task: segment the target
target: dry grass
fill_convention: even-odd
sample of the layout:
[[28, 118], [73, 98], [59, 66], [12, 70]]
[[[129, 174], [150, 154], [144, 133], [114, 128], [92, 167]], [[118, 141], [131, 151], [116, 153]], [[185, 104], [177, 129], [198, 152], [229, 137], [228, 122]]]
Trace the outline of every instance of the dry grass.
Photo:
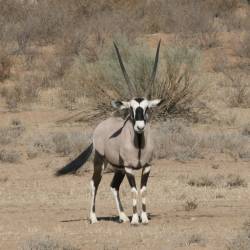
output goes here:
[[200, 139], [200, 150], [208, 152], [219, 153], [227, 154], [234, 158], [235, 159], [244, 158], [244, 153], [246, 157], [247, 156], [247, 152], [249, 152], [249, 138], [246, 136], [242, 135], [241, 131], [236, 131], [228, 133], [222, 132], [218, 132], [212, 133], [214, 132], [204, 134]]
[[5, 46], [1, 44], [0, 47], [0, 81], [4, 81], [6, 79], [10, 77], [11, 63], [10, 57], [7, 51], [3, 48], [1, 47], [3, 46]]
[[120, 249], [116, 246], [114, 245], [116, 244], [111, 244], [113, 243], [109, 244], [104, 244], [103, 249], [104, 250], [117, 250]]
[[7, 106], [11, 111], [17, 109], [19, 104], [28, 104], [33, 103], [37, 101], [39, 96], [39, 91], [48, 87], [49, 83], [48, 84], [49, 79], [45, 76], [41, 75], [37, 75], [31, 74], [33, 75], [25, 75], [17, 82], [14, 85], [10, 86], [4, 86], [1, 91], [1, 95], [5, 98]]
[[153, 130], [155, 143], [155, 157], [160, 159], [162, 158], [171, 159], [175, 159], [183, 161], [190, 160], [196, 158], [202, 158], [202, 156], [199, 144], [200, 144], [200, 138], [194, 135], [190, 126], [184, 119], [180, 119], [169, 120], [168, 122], [162, 123]]
[[187, 179], [187, 184], [191, 186], [198, 187], [219, 187], [230, 188], [247, 187], [247, 183], [245, 179], [244, 180], [241, 176], [234, 174], [230, 174], [226, 177], [221, 175], [211, 176], [201, 176]]
[[161, 158], [170, 159], [174, 159], [178, 160], [185, 161], [197, 158], [204, 158], [208, 153], [219, 154], [227, 154], [236, 159], [248, 159], [250, 150], [249, 145], [250, 141], [249, 136], [242, 134], [242, 131], [238, 130], [227, 132], [223, 131], [219, 132], [211, 131], [206, 131], [206, 133], [198, 133], [193, 129], [191, 124], [186, 121], [182, 119], [172, 119], [157, 125], [153, 129], [154, 138], [155, 144], [155, 157], [161, 159]]
[[215, 185], [215, 183], [214, 178], [213, 178], [206, 176], [201, 176], [197, 178], [192, 178], [189, 180], [188, 180], [187, 184], [191, 186], [202, 187], [214, 187]]
[[229, 94], [228, 102], [231, 107], [243, 107], [245, 108], [250, 107], [250, 86], [249, 81], [244, 73], [237, 71], [236, 72], [231, 70], [224, 70], [223, 72], [227, 79], [228, 80]]
[[27, 154], [30, 159], [34, 158], [40, 154], [41, 153], [48, 153], [52, 154], [55, 153], [60, 155], [61, 156], [65, 156], [75, 154], [77, 154], [84, 150], [90, 143], [90, 139], [92, 135], [81, 132], [68, 132], [70, 133], [56, 132], [58, 133], [51, 134], [47, 134], [41, 135], [36, 138], [33, 138], [27, 149]]
[[250, 36], [249, 32], [247, 32], [243, 40], [240, 44], [238, 44], [236, 48], [236, 52], [239, 56], [244, 57], [250, 58]]
[[20, 161], [21, 156], [19, 152], [14, 150], [8, 151], [10, 150], [4, 150], [4, 149], [0, 151], [0, 161], [8, 163], [16, 163]]
[[77, 250], [80, 248], [76, 248], [71, 245], [60, 240], [60, 241], [53, 239], [52, 239], [48, 236], [44, 237], [41, 237], [32, 239], [25, 242], [21, 248], [23, 250]]
[[14, 110], [16, 109], [18, 104], [20, 101], [20, 94], [17, 88], [13, 87], [8, 87], [10, 88], [3, 87], [5, 88], [2, 88], [1, 92], [1, 96], [4, 97], [5, 97], [6, 103], [8, 107], [10, 110]]
[[249, 123], [245, 125], [244, 126], [242, 132], [243, 135], [246, 136], [250, 136], [250, 123]]
[[250, 224], [248, 219], [244, 224], [243, 228], [239, 234], [233, 239], [228, 242], [226, 246], [227, 248], [227, 250], [246, 250], [250, 249]]
[[187, 200], [185, 203], [184, 207], [185, 211], [191, 211], [197, 209], [198, 205], [197, 201], [195, 200]]
[[[0, 0], [4, 7], [0, 11], [2, 17], [0, 21], [3, 27], [1, 40], [12, 44], [16, 50], [15, 59], [23, 57], [32, 75], [27, 78], [23, 77], [13, 88], [7, 89], [3, 92], [9, 109], [15, 110], [19, 104], [37, 102], [39, 93], [44, 87], [56, 87], [61, 89], [60, 96], [60, 105], [69, 109], [81, 108], [86, 102], [86, 95], [90, 98], [103, 100], [92, 110], [100, 109], [104, 116], [111, 111], [109, 105], [111, 98], [127, 97], [125, 85], [110, 42], [112, 34], [116, 34], [115, 40], [129, 40], [127, 41], [119, 41], [121, 50], [128, 68], [129, 74], [135, 83], [135, 95], [140, 95], [145, 90], [147, 81], [151, 72], [154, 52], [140, 45], [130, 46], [136, 43], [134, 39], [138, 34], [157, 32], [169, 32], [174, 33], [183, 38], [181, 43], [176, 47], [169, 47], [161, 56], [161, 65], [152, 97], [164, 97], [167, 101], [161, 113], [163, 116], [185, 112], [192, 112], [199, 96], [203, 90], [196, 78], [197, 74], [194, 69], [200, 57], [200, 50], [193, 48], [197, 46], [197, 40], [200, 48], [209, 48], [217, 46], [217, 34], [219, 30], [214, 27], [215, 18], [221, 18], [223, 23], [229, 17], [224, 13], [232, 13], [239, 8], [239, 1], [219, 1], [215, 3], [211, 1], [174, 1], [142, 2], [138, 1], [126, 3], [111, 0], [103, 2], [75, 0], [70, 4], [66, 1], [54, 1], [48, 0], [31, 4], [23, 2]], [[53, 49], [53, 53], [48, 53], [52, 59], [47, 61], [46, 56], [42, 59], [42, 47]], [[185, 37], [189, 38], [191, 45], [186, 43]], [[124, 39], [116, 39], [122, 36], [117, 34], [123, 34]], [[105, 91], [108, 87], [109, 91]]]
[[206, 242], [204, 238], [205, 237], [203, 237], [199, 234], [194, 234], [190, 236], [190, 237], [186, 243], [187, 247], [188, 246], [195, 244], [202, 246], [205, 246], [205, 242]]
[[21, 136], [25, 130], [25, 128], [19, 120], [12, 120], [11, 123], [12, 124], [8, 127], [6, 127], [0, 128], [0, 144], [3, 145], [10, 144], [8, 143], [14, 142], [18, 139], [17, 138]]
[[205, 247], [207, 242], [207, 240], [199, 233], [195, 233], [188, 235], [184, 235], [184, 242], [180, 244], [180, 246], [191, 247], [199, 246], [201, 247]]
[[226, 186], [231, 188], [240, 187], [247, 187], [247, 183], [245, 179], [243, 179], [240, 175], [232, 174], [228, 176], [226, 182]]

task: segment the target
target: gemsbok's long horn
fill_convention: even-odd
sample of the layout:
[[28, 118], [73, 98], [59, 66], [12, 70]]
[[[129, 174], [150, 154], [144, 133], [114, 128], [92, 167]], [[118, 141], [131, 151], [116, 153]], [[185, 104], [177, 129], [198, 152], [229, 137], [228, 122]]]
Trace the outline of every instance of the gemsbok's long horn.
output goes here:
[[147, 98], [150, 93], [151, 91], [151, 89], [154, 83], [157, 70], [158, 63], [159, 57], [159, 52], [160, 48], [161, 40], [159, 40], [156, 53], [155, 58], [155, 60], [152, 73], [148, 84], [148, 88], [146, 92], [146, 94]]
[[118, 48], [115, 42], [113, 42], [117, 55], [119, 62], [121, 68], [126, 82], [129, 90], [131, 96], [133, 94], [131, 81], [130, 80], [125, 68], [123, 62]]

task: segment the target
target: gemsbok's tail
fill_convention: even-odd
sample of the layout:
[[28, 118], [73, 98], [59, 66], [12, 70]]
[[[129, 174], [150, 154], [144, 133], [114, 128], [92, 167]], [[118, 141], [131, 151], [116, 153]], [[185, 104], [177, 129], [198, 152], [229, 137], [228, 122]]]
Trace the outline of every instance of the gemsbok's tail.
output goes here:
[[67, 174], [76, 172], [78, 169], [84, 165], [90, 156], [93, 150], [93, 143], [91, 143], [88, 147], [88, 148], [83, 151], [78, 157], [71, 162], [67, 164], [67, 165], [60, 169], [54, 174], [57, 176], [59, 176]]

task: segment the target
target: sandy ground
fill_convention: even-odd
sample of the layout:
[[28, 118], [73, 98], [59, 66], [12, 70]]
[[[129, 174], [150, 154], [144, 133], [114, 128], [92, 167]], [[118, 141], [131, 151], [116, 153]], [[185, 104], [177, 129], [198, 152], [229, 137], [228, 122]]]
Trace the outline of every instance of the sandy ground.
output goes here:
[[[91, 168], [80, 176], [74, 176], [54, 177], [52, 173], [66, 162], [67, 158], [50, 156], [45, 159], [38, 158], [23, 162], [23, 164], [1, 164], [0, 197], [0, 249], [18, 249], [30, 239], [47, 235], [54, 239], [63, 240], [81, 249], [208, 249], [219, 250], [226, 249], [226, 244], [236, 235], [250, 215], [250, 186], [233, 188], [223, 187], [193, 187], [186, 184], [189, 178], [199, 176], [213, 176], [233, 174], [239, 174], [249, 183], [250, 179], [249, 172], [249, 163], [228, 161], [223, 160], [213, 161], [202, 160], [183, 163], [175, 161], [157, 161], [151, 173], [148, 189], [148, 211], [151, 217], [150, 224], [146, 226], [133, 227], [129, 224], [118, 224], [116, 214], [115, 203], [109, 188], [112, 174], [105, 174], [101, 183], [97, 198], [97, 214], [99, 218], [99, 223], [91, 226], [88, 221], [88, 216], [90, 201], [89, 183], [92, 172]], [[121, 188], [121, 196], [126, 212], [130, 216], [132, 212], [130, 191], [126, 179]], [[198, 206], [195, 210], [189, 211], [184, 210], [186, 200], [196, 200]], [[198, 237], [197, 244], [189, 240]]]
[[[32, 138], [46, 136], [53, 132], [92, 131], [91, 125], [77, 122], [61, 123], [56, 122], [69, 116], [70, 112], [62, 108], [59, 88], [46, 89], [39, 91], [39, 99], [37, 103], [20, 104], [15, 112], [10, 112], [7, 107], [4, 98], [0, 98], [0, 128], [9, 127], [12, 121], [16, 119], [20, 120], [25, 129], [20, 138], [14, 138], [12, 142], [7, 145], [0, 145], [0, 149], [17, 150], [21, 156], [21, 161], [15, 164], [0, 162], [0, 250], [23, 249], [29, 240], [43, 238], [47, 236], [59, 242], [65, 242], [79, 249], [106, 250], [130, 249], [179, 250], [189, 249], [226, 250], [229, 243], [242, 229], [245, 222], [250, 220], [250, 162], [241, 161], [231, 155], [206, 155], [205, 159], [194, 160], [185, 162], [164, 160], [156, 161], [151, 173], [148, 188], [148, 202], [147, 206], [150, 217], [150, 222], [148, 226], [141, 225], [134, 227], [127, 223], [119, 224], [113, 197], [109, 187], [112, 177], [111, 173], [105, 173], [98, 192], [96, 209], [99, 223], [91, 226], [88, 220], [90, 201], [90, 189], [89, 185], [92, 173], [92, 165], [88, 163], [85, 170], [79, 175], [72, 175], [61, 177], [54, 177], [55, 171], [69, 161], [69, 157], [59, 157], [56, 153], [40, 154], [35, 159], [28, 159], [27, 150]], [[193, 128], [199, 133], [207, 133], [209, 129], [223, 132], [226, 126], [229, 131], [236, 129], [241, 130], [250, 120], [249, 108], [231, 108], [230, 98], [235, 97], [231, 92], [231, 84], [223, 73], [215, 72], [219, 65], [224, 69], [241, 65], [247, 69], [249, 59], [238, 55], [235, 46], [240, 44], [246, 32], [234, 30], [218, 32], [215, 42], [219, 44], [214, 48], [201, 50], [202, 59], [197, 80], [206, 80], [206, 91], [203, 95], [205, 103], [214, 115], [205, 124], [196, 124]], [[51, 73], [49, 69], [57, 52], [57, 48], [50, 45], [38, 48], [37, 44], [32, 50], [37, 51], [37, 56], [34, 60], [34, 67], [26, 66], [27, 62], [26, 54], [13, 57], [14, 66], [11, 73], [11, 78], [5, 81], [2, 86], [15, 86], [18, 80], [34, 79], [30, 76], [37, 76]], [[143, 35], [139, 40], [146, 41], [154, 50], [160, 38], [163, 46], [176, 45], [179, 37], [175, 34], [157, 33], [153, 35]], [[132, 200], [129, 186], [126, 179], [121, 187], [121, 197], [127, 215], [132, 216]], [[189, 179], [202, 177], [212, 180], [221, 181], [220, 185], [200, 187], [187, 185]], [[238, 175], [245, 180], [246, 185], [229, 188], [222, 183], [230, 174]], [[235, 17], [247, 17], [248, 11], [239, 7]], [[196, 203], [197, 208], [187, 211], [186, 206], [188, 201]], [[185, 45], [193, 44], [195, 40], [185, 38]], [[137, 182], [139, 187], [140, 171], [137, 175]], [[92, 106], [85, 99], [80, 102], [82, 109], [82, 101]], [[218, 25], [225, 25], [217, 18]]]

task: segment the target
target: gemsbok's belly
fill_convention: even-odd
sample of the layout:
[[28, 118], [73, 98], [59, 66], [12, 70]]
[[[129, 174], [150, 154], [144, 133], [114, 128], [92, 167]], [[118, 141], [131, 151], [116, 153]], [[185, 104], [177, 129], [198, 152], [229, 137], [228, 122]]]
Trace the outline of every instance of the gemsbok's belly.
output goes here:
[[152, 150], [150, 149], [128, 149], [124, 149], [120, 151], [120, 156], [123, 161], [123, 165], [126, 167], [130, 167], [134, 169], [139, 169], [145, 166], [151, 162], [152, 158]]

